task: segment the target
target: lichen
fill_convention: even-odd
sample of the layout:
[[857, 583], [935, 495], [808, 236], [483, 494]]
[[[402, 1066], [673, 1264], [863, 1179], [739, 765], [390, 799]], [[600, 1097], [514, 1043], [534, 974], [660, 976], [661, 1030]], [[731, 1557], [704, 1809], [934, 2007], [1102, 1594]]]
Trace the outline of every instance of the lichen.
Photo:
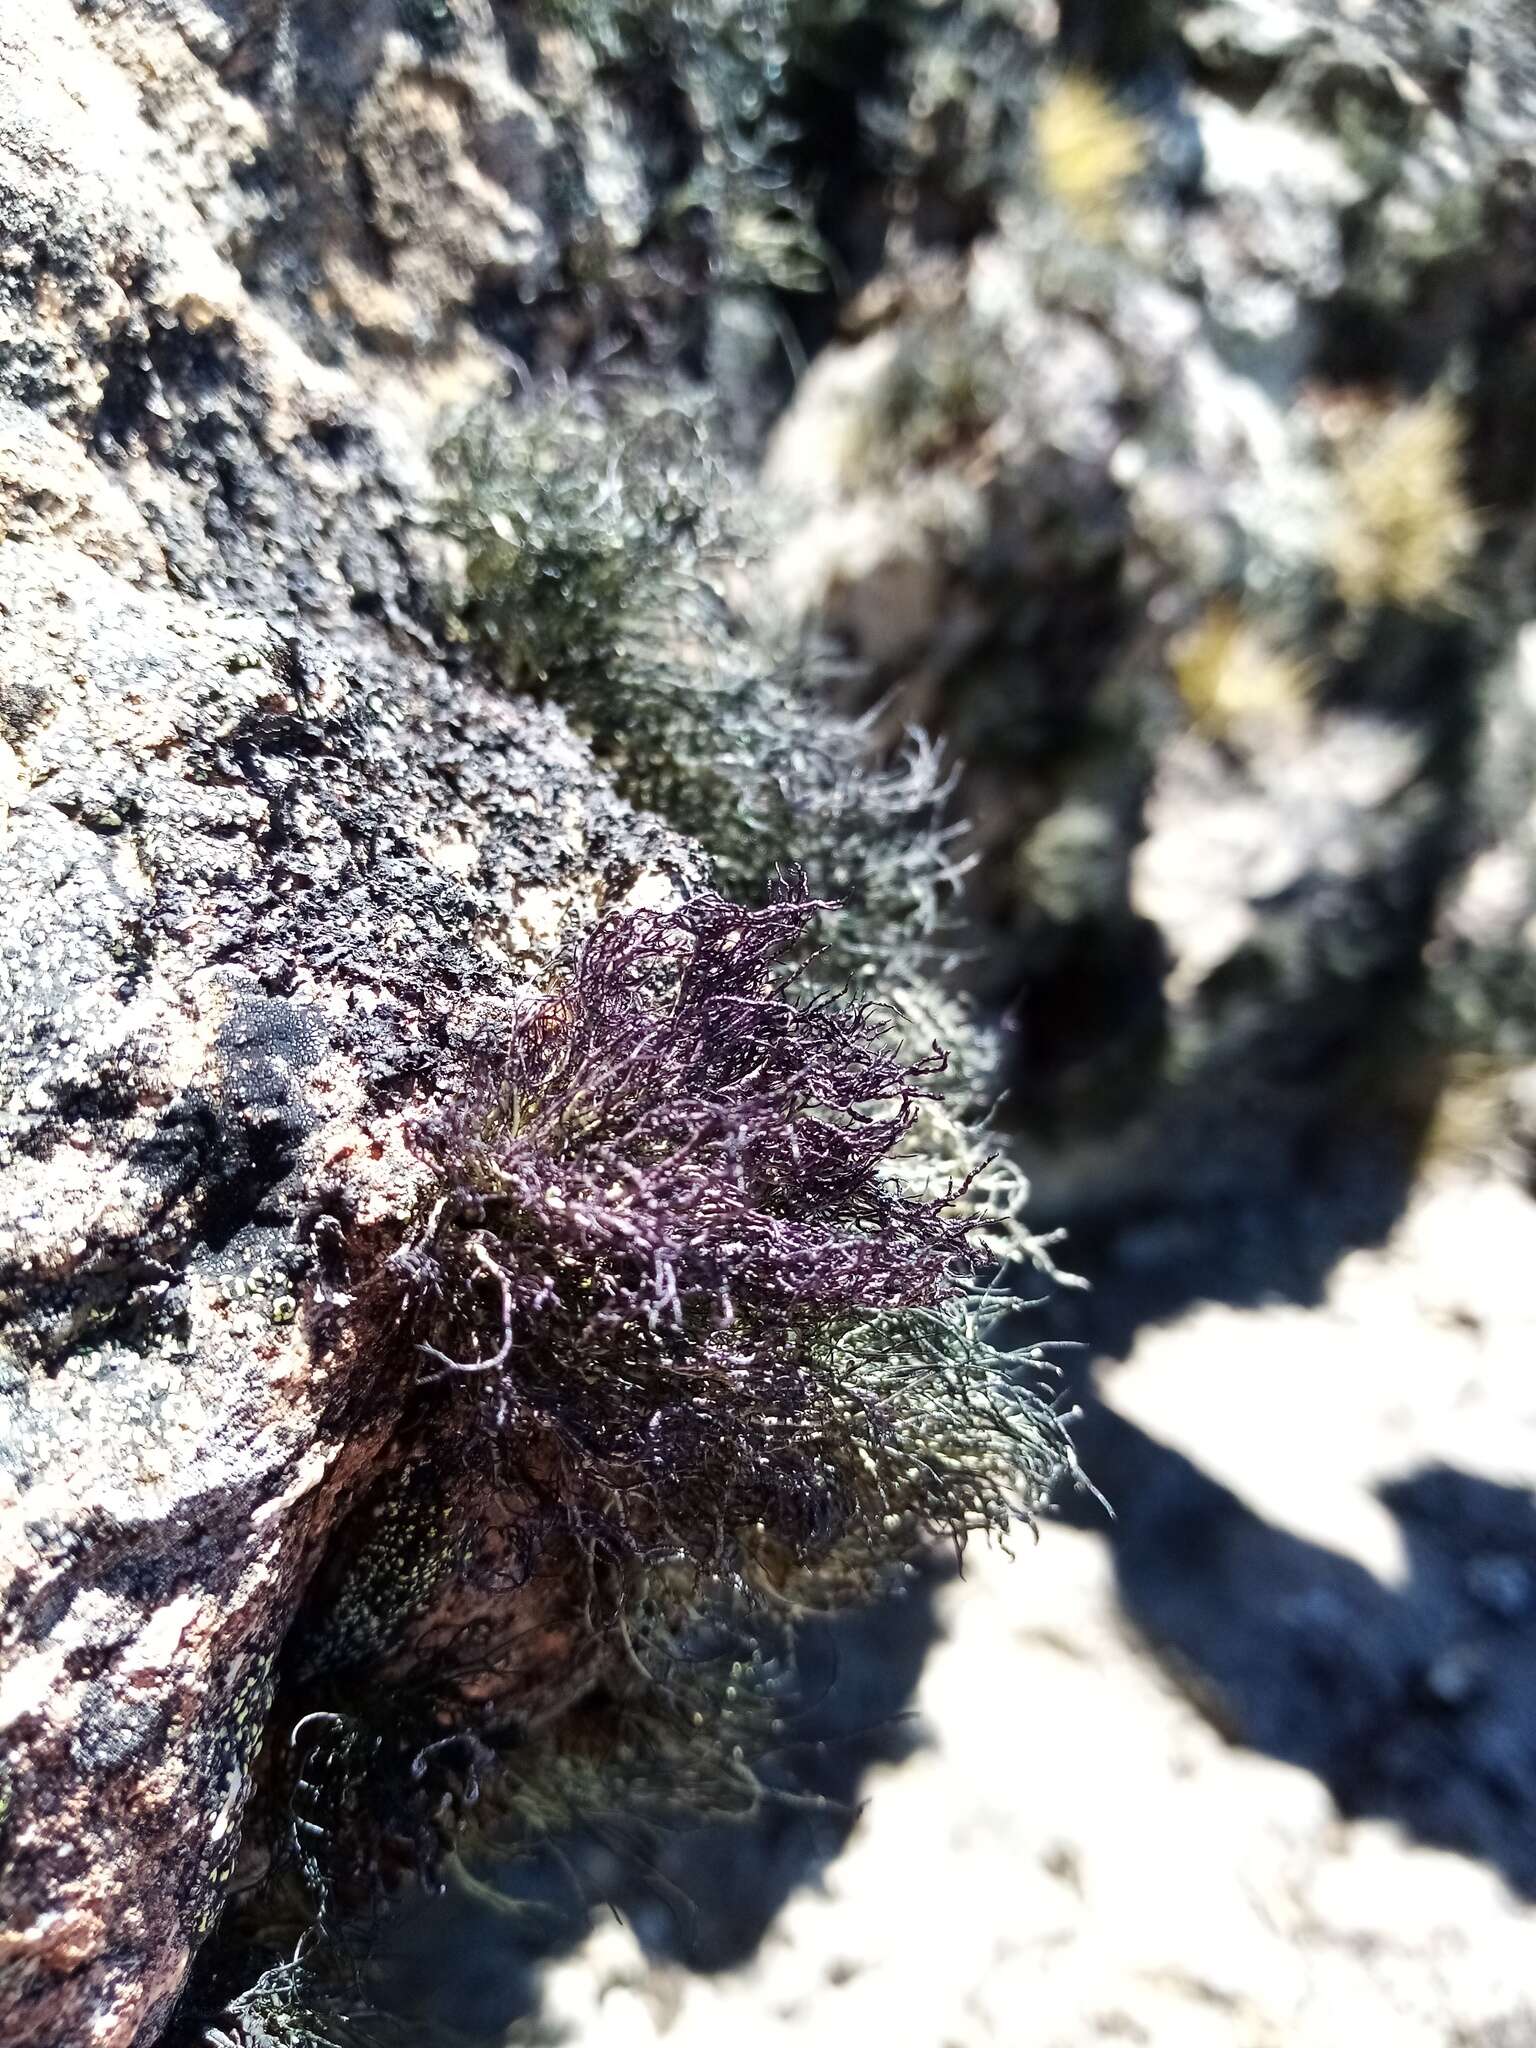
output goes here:
[[377, 1659], [388, 1653], [405, 1616], [419, 1610], [459, 1559], [460, 1541], [443, 1481], [426, 1459], [418, 1459], [393, 1472], [345, 1525], [334, 1549], [343, 1566], [333, 1585], [321, 1583], [321, 1597], [311, 1600], [290, 1641], [289, 1658], [300, 1680]]
[[711, 278], [726, 285], [808, 294], [826, 286], [828, 256], [816, 227], [814, 195], [794, 178], [791, 158], [797, 128], [791, 110], [796, 72], [816, 66], [825, 46], [864, 11], [864, 0], [666, 0], [539, 0], [529, 13], [534, 26], [556, 25], [581, 40], [610, 83], [644, 84], [651, 95], [664, 78], [680, 112], [678, 125], [688, 137], [684, 174], [668, 195], [660, 227], [664, 235], [698, 247]]
[[1130, 188], [1146, 167], [1150, 151], [1145, 123], [1119, 106], [1106, 89], [1088, 74], [1064, 73], [1050, 82], [1036, 105], [1033, 131], [1036, 160], [1044, 189], [1067, 211], [1081, 234], [1105, 241], [1115, 235]]
[[1480, 528], [1463, 480], [1465, 429], [1457, 405], [1447, 392], [1437, 389], [1421, 400], [1397, 407], [1347, 441], [1339, 458], [1340, 513], [1334, 538], [1332, 564], [1339, 594], [1352, 610], [1367, 611], [1389, 604], [1409, 613], [1455, 608], [1460, 580], [1472, 559]]
[[850, 1546], [877, 1558], [925, 1535], [1004, 1530], [1041, 1498], [1037, 1454], [1060, 1449], [1060, 1430], [1034, 1397], [986, 1372], [984, 1345], [968, 1351], [961, 1322], [990, 1258], [951, 1190], [922, 1195], [886, 1166], [909, 1133], [943, 1056], [908, 1061], [879, 1011], [797, 988], [790, 961], [820, 906], [788, 895], [754, 912], [706, 894], [675, 910], [618, 913], [596, 929], [566, 987], [519, 1013], [461, 1095], [419, 1125], [418, 1141], [433, 1167], [430, 1205], [362, 1292], [382, 1344], [462, 1402], [500, 1444], [502, 1483], [560, 1518], [601, 1559], [686, 1565], [732, 1584], [757, 1583], [768, 1569], [756, 1531], [780, 1556], [774, 1572], [802, 1573]]
[[749, 905], [765, 901], [783, 864], [803, 870], [813, 894], [837, 901], [843, 912], [826, 938], [822, 975], [886, 997], [926, 977], [933, 937], [958, 875], [951, 837], [937, 816], [944, 775], [934, 751], [913, 733], [883, 768], [875, 763], [870, 725], [840, 712], [832, 698], [839, 669], [826, 650], [766, 618], [743, 588], [756, 551], [729, 479], [711, 453], [706, 423], [674, 399], [631, 396], [610, 415], [558, 391], [518, 408], [485, 405], [459, 424], [440, 447], [441, 525], [462, 551], [463, 577], [455, 598], [462, 629], [510, 687], [548, 695], [573, 714], [629, 799], [697, 839], [712, 857], [721, 891]]
[[[700, 841], [723, 895], [750, 906], [767, 902], [786, 868], [802, 874], [812, 895], [837, 903], [839, 915], [820, 930], [812, 974], [820, 987], [880, 998], [914, 1054], [942, 1041], [948, 1062], [915, 1118], [901, 1157], [921, 1176], [951, 1175], [1005, 1257], [1026, 1257], [1059, 1280], [1047, 1243], [1023, 1226], [1023, 1177], [996, 1160], [977, 1119], [986, 1109], [996, 1057], [994, 1037], [944, 980], [952, 910], [965, 865], [944, 809], [948, 781], [940, 754], [916, 728], [879, 748], [879, 722], [843, 710], [839, 691], [859, 679], [812, 639], [772, 618], [752, 596], [758, 550], [751, 517], [712, 448], [708, 421], [674, 397], [631, 389], [608, 409], [557, 389], [516, 405], [482, 404], [441, 443], [439, 524], [461, 553], [462, 573], [449, 598], [461, 631], [509, 688], [550, 696], [573, 714], [629, 799]], [[990, 394], [957, 363], [938, 365], [937, 382], [911, 365], [903, 400], [915, 436], [978, 431]]]
[[1220, 739], [1243, 727], [1258, 729], [1296, 725], [1305, 719], [1311, 698], [1312, 673], [1308, 665], [1284, 649], [1237, 602], [1223, 598], [1211, 604], [1170, 646], [1170, 664], [1179, 694], [1196, 727]]
[[[706, 893], [673, 910], [624, 910], [600, 923], [561, 985], [485, 1029], [462, 1085], [421, 1110], [411, 1134], [427, 1176], [417, 1209], [388, 1232], [329, 1232], [348, 1268], [341, 1313], [378, 1389], [403, 1402], [398, 1472], [341, 1530], [342, 1573], [324, 1573], [290, 1645], [266, 1781], [281, 1819], [274, 1866], [308, 1903], [319, 1979], [351, 1955], [348, 1932], [408, 1869], [433, 1884], [474, 1838], [515, 1849], [600, 1814], [682, 1805], [712, 1813], [748, 1813], [763, 1795], [757, 1765], [775, 1742], [798, 1616], [866, 1595], [939, 1537], [957, 1545], [1029, 1522], [1073, 1457], [1037, 1354], [998, 1351], [989, 1333], [1006, 1300], [990, 1286], [1014, 1206], [1004, 1178], [979, 1194], [920, 1172], [911, 1145], [944, 1064], [940, 1053], [911, 1058], [889, 1013], [818, 987], [804, 965], [808, 930], [828, 908], [788, 888], [755, 910]], [[515, 1595], [554, 1585], [564, 1664], [581, 1675], [562, 1712], [523, 1715], [518, 1666], [541, 1634]], [[281, 2040], [261, 1995], [227, 2014], [241, 2041]]]

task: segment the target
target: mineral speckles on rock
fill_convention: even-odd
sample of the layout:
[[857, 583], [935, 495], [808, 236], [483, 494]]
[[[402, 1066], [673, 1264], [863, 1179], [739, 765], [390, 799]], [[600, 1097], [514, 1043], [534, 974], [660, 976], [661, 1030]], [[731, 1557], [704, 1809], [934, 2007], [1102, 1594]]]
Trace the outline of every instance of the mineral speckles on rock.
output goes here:
[[[434, 649], [433, 576], [418, 492], [440, 386], [411, 357], [429, 339], [445, 364], [484, 269], [539, 261], [542, 129], [512, 85], [487, 12], [466, 6], [460, 55], [349, 19], [349, 74], [305, 40], [308, 69], [281, 109], [260, 89], [259, 65], [288, 63], [266, 11], [112, 4], [81, 11], [21, 0], [0, 19], [0, 723], [7, 901], [0, 923], [0, 1400], [0, 1668], [10, 1805], [0, 1856], [9, 1963], [0, 1986], [0, 2035], [19, 2048], [140, 2048], [155, 2037], [235, 1866], [280, 1643], [335, 1520], [370, 1484], [389, 1424], [343, 1426], [355, 1360], [324, 1348], [305, 1311], [325, 1303], [296, 1223], [319, 1181], [351, 1188], [364, 1224], [387, 1221], [414, 1197], [402, 1112], [440, 1085], [469, 1020], [544, 975], [569, 934], [644, 878], [691, 871], [692, 856], [617, 800], [561, 719], [491, 693]], [[375, 359], [324, 281], [331, 256], [375, 273], [380, 227], [421, 248], [424, 321]], [[350, 152], [382, 151], [395, 113], [414, 109], [408, 188], [378, 188], [379, 222], [358, 219]], [[307, 197], [292, 168], [339, 146], [337, 189]], [[454, 235], [423, 239], [418, 222], [450, 202]], [[509, 163], [467, 163], [498, 134]], [[474, 92], [441, 66], [474, 62]]]

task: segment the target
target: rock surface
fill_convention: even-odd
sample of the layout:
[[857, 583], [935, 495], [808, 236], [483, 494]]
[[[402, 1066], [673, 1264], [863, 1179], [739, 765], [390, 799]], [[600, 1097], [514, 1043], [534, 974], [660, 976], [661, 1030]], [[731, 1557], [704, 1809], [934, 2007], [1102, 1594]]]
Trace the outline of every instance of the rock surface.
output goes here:
[[[441, 1084], [472, 1026], [549, 971], [562, 943], [604, 907], [694, 871], [685, 850], [619, 802], [559, 717], [498, 697], [443, 661], [419, 516], [431, 377], [367, 374], [351, 322], [269, 294], [264, 266], [324, 239], [324, 206], [267, 185], [279, 128], [241, 94], [241, 66], [287, 9], [62, 7], [35, 0], [0, 21], [0, 751], [7, 900], [0, 957], [0, 1160], [3, 1170], [0, 1558], [3, 1604], [0, 2032], [8, 2043], [121, 2048], [154, 2040], [224, 1899], [284, 1632], [342, 1510], [391, 1460], [391, 1399], [358, 1405], [364, 1359], [316, 1347], [313, 1254], [297, 1224], [322, 1185], [366, 1220], [409, 1203], [416, 1167], [401, 1142], [402, 1113]], [[381, 8], [377, 37], [348, 44], [371, 77], [353, 143], [415, 110], [397, 192], [377, 187], [374, 233], [410, 235], [441, 277], [410, 279], [411, 302], [432, 336], [464, 297], [457, 266], [533, 262], [537, 236], [510, 200], [451, 170], [457, 204], [440, 238], [418, 233], [454, 97], [422, 88]], [[520, 148], [522, 108], [511, 87], [485, 120]], [[325, 159], [326, 137], [302, 126], [282, 136]]]
[[[1518, 1368], [1535, 1143], [1536, 704], [1529, 619], [1536, 317], [1536, 72], [1520, 0], [1487, 0], [1453, 23], [1429, 0], [1020, 5], [752, 10], [728, 39], [705, 8], [634, 38], [615, 7], [521, 9], [485, 0], [9, 0], [0, 23], [0, 825], [9, 893], [0, 949], [1, 1310], [0, 2035], [21, 2044], [149, 2048], [231, 1881], [280, 1642], [343, 1514], [398, 1458], [388, 1402], [360, 1414], [356, 1356], [316, 1359], [305, 1213], [322, 1191], [367, 1223], [411, 1199], [405, 1111], [450, 1077], [474, 1025], [542, 976], [595, 911], [699, 874], [696, 855], [622, 805], [559, 717], [491, 693], [443, 633], [422, 500], [441, 407], [593, 362], [704, 374], [741, 449], [755, 449], [799, 367], [765, 470], [789, 602], [839, 633], [961, 758], [977, 988], [1018, 1023], [1012, 1116], [1043, 1224], [1073, 1218], [1100, 1289], [1081, 1334], [1124, 1365], [1091, 1388], [1084, 1449], [1121, 1506], [1120, 1539], [1056, 1529], [1027, 1577], [982, 1564], [941, 1602], [950, 1632], [922, 1695], [936, 1745], [883, 1778], [867, 1825], [740, 1973], [706, 1982], [640, 1966], [629, 1935], [551, 1979], [547, 2013], [594, 2040], [871, 2029], [897, 2040], [1091, 2039], [1331, 2042], [1345, 2031], [1505, 2048], [1536, 2031], [1530, 1976], [1530, 1869], [1528, 1409]], [[1385, 1250], [1339, 1255], [1391, 1226], [1416, 1151], [1498, 1152], [1500, 1189], [1427, 1194]], [[927, 1601], [908, 1629], [871, 1624], [896, 1708], [922, 1660]], [[757, 1853], [736, 1844], [702, 1867], [728, 1907]], [[1349, 1181], [1348, 1216], [1316, 1232], [1319, 1164]], [[465, 1990], [434, 1953], [431, 2012]], [[1059, 1762], [1008, 1772], [1020, 1741]], [[1196, 1892], [1172, 1896], [1170, 1841]]]

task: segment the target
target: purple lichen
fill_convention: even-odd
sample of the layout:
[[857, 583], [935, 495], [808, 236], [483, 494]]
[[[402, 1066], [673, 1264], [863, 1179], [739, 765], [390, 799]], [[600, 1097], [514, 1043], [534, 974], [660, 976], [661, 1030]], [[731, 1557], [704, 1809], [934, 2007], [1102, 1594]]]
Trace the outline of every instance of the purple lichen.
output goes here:
[[913, 1063], [879, 1010], [802, 987], [791, 961], [824, 905], [784, 892], [757, 911], [705, 894], [674, 910], [620, 912], [597, 927], [565, 985], [521, 1010], [479, 1056], [467, 1090], [420, 1125], [416, 1141], [435, 1169], [435, 1197], [372, 1284], [373, 1309], [405, 1369], [460, 1396], [477, 1431], [498, 1445], [497, 1472], [532, 1524], [579, 1528], [594, 1558], [677, 1563], [736, 1585], [769, 1550], [796, 1574], [837, 1550], [887, 1556], [936, 1531], [956, 1538], [1030, 1510], [1062, 1445], [1055, 1415], [1008, 1376], [977, 1331], [974, 1308], [988, 1258], [952, 1187], [921, 1195], [890, 1166], [944, 1062], [937, 1050]]

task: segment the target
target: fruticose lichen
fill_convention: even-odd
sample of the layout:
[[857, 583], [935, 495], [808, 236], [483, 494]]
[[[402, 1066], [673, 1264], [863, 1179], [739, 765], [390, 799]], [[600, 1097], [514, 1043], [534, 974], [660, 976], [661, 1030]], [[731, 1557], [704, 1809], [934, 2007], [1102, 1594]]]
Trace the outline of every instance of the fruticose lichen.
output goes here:
[[787, 1738], [797, 1617], [870, 1595], [929, 1548], [1029, 1522], [1073, 1457], [1037, 1354], [997, 1348], [1010, 1262], [1055, 1270], [1023, 1220], [1023, 1177], [991, 1152], [973, 1114], [989, 1068], [986, 1036], [942, 983], [945, 907], [959, 880], [938, 761], [917, 733], [877, 756], [875, 725], [838, 708], [839, 665], [753, 604], [750, 546], [700, 420], [683, 402], [630, 388], [604, 408], [560, 390], [464, 420], [442, 448], [440, 526], [459, 554], [453, 605], [461, 635], [504, 688], [562, 704], [630, 800], [694, 837], [711, 859], [719, 893], [613, 914], [596, 928], [556, 987], [477, 1018], [458, 1062], [407, 1123], [424, 1186], [412, 1212], [361, 1226], [340, 1199], [311, 1226], [323, 1279], [306, 1311], [316, 1345], [350, 1351], [372, 1399], [399, 1411], [389, 1454], [335, 1536], [289, 1639], [263, 1775], [274, 1873], [238, 1919], [246, 1954], [228, 1980], [257, 1988], [221, 2007], [225, 2032], [250, 2043], [365, 2004], [367, 1927], [403, 1874], [438, 1883], [478, 1841], [513, 1850], [609, 1815], [749, 1813], [765, 1795], [759, 1767]]
[[1066, 73], [1049, 82], [1035, 109], [1034, 140], [1038, 169], [1044, 189], [1066, 210], [1081, 233], [1099, 240], [1114, 235], [1128, 190], [1147, 165], [1149, 150], [1145, 123], [1118, 106], [1107, 90], [1089, 75]]
[[677, 398], [631, 393], [606, 412], [559, 389], [520, 406], [484, 405], [461, 423], [440, 448], [441, 526], [463, 553], [457, 605], [464, 630], [511, 688], [546, 694], [572, 713], [628, 798], [698, 840], [712, 857], [721, 892], [748, 904], [764, 902], [782, 865], [792, 865], [842, 912], [826, 939], [823, 975], [887, 997], [925, 972], [924, 950], [958, 874], [950, 838], [936, 818], [943, 773], [931, 749], [914, 733], [883, 768], [874, 766], [869, 723], [839, 712], [834, 696], [839, 668], [827, 651], [767, 616], [747, 585], [756, 552], [704, 423]]
[[878, 749], [879, 721], [841, 708], [849, 668], [755, 597], [761, 545], [728, 473], [712, 454], [708, 422], [676, 396], [628, 387], [604, 406], [558, 387], [516, 405], [482, 404], [440, 446], [440, 527], [460, 553], [453, 603], [460, 629], [511, 689], [535, 691], [566, 707], [628, 796], [701, 843], [723, 895], [751, 906], [768, 901], [786, 867], [803, 875], [812, 894], [837, 904], [811, 970], [818, 986], [879, 998], [915, 1056], [941, 1040], [948, 1062], [899, 1152], [923, 1174], [938, 1166], [964, 1187], [999, 1256], [1028, 1259], [1059, 1281], [1047, 1243], [1023, 1225], [1024, 1180], [1007, 1161], [995, 1158], [977, 1122], [990, 1104], [995, 1044], [945, 978], [950, 915], [965, 865], [943, 812], [948, 781], [938, 751], [914, 728]]
[[1232, 599], [1218, 599], [1206, 608], [1170, 645], [1170, 667], [1181, 699], [1197, 728], [1219, 739], [1244, 726], [1260, 731], [1303, 723], [1308, 712], [1313, 678], [1308, 665], [1277, 645], [1245, 610]]
[[[889, 1014], [817, 986], [803, 963], [808, 932], [827, 907], [788, 890], [754, 910], [706, 893], [670, 910], [626, 910], [598, 925], [565, 982], [486, 1032], [462, 1091], [424, 1108], [412, 1131], [429, 1179], [417, 1211], [382, 1237], [333, 1231], [347, 1276], [340, 1312], [377, 1385], [404, 1399], [401, 1467], [343, 1575], [294, 1638], [284, 1699], [293, 1733], [267, 1760], [287, 1807], [276, 1865], [326, 1937], [308, 1968], [323, 1973], [351, 1953], [345, 1931], [408, 1869], [433, 1883], [474, 1833], [514, 1848], [598, 1814], [684, 1804], [705, 1812], [750, 1811], [762, 1793], [754, 1765], [773, 1745], [796, 1615], [867, 1594], [937, 1537], [957, 1544], [1029, 1521], [1072, 1459], [1062, 1420], [1031, 1355], [999, 1352], [988, 1334], [1003, 1307], [991, 1234], [968, 1189], [919, 1173], [910, 1141], [943, 1066], [937, 1051], [912, 1060]], [[234, 2003], [221, 2024], [249, 2042], [268, 2021]], [[558, 1701], [526, 1680], [541, 1662], [560, 1668]], [[309, 1996], [284, 1976], [272, 1985], [305, 2013]]]
[[788, 896], [753, 912], [706, 894], [672, 911], [623, 912], [598, 926], [566, 987], [515, 1017], [462, 1096], [419, 1127], [438, 1193], [366, 1290], [384, 1344], [405, 1349], [423, 1375], [466, 1398], [495, 1441], [513, 1444], [528, 1515], [577, 1531], [594, 1561], [680, 1565], [758, 1592], [783, 1592], [833, 1553], [875, 1561], [923, 1534], [1002, 1530], [1039, 1500], [1039, 1454], [1060, 1441], [1032, 1399], [963, 1355], [974, 1286], [990, 1262], [950, 1187], [919, 1194], [886, 1165], [911, 1130], [942, 1055], [908, 1061], [879, 1011], [820, 992], [798, 993], [791, 958], [821, 906]]
[[1397, 407], [1347, 443], [1340, 456], [1341, 512], [1334, 540], [1333, 565], [1338, 591], [1350, 608], [1361, 612], [1389, 604], [1411, 613], [1455, 608], [1458, 583], [1475, 554], [1481, 525], [1464, 488], [1465, 427], [1455, 401], [1445, 390], [1434, 390], [1421, 400]]

